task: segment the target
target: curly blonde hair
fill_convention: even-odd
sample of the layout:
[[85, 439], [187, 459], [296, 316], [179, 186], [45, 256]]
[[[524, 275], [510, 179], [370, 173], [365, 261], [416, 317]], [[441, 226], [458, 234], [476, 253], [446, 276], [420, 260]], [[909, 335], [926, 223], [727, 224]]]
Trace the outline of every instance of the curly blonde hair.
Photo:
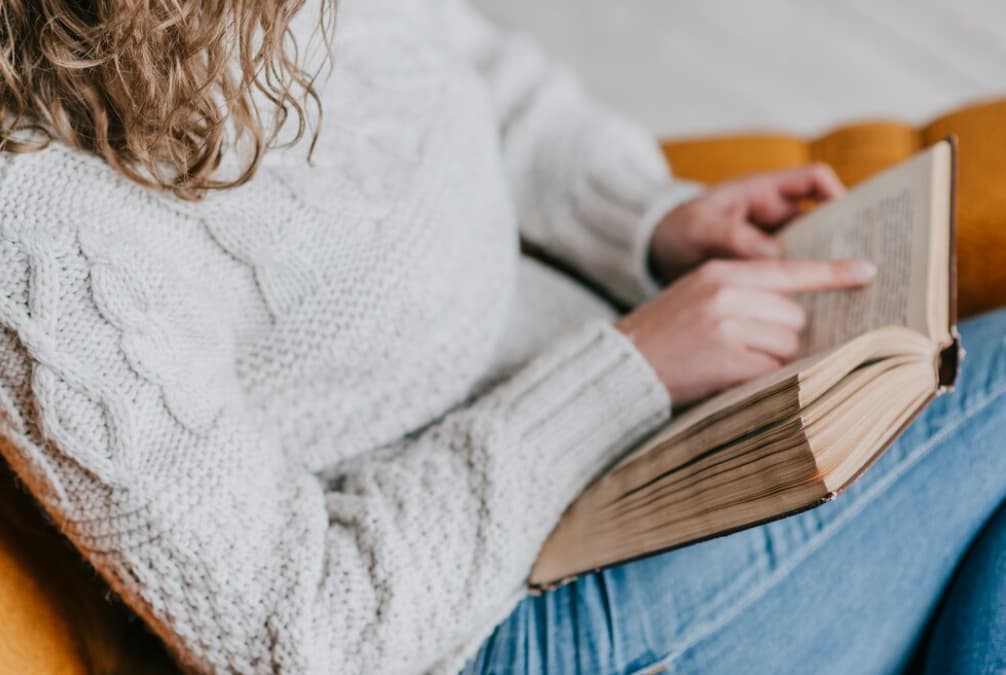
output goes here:
[[[319, 73], [303, 71], [298, 45], [290, 29], [291, 18], [305, 5], [305, 0], [3, 0], [0, 4], [0, 151], [25, 152], [41, 149], [53, 139], [96, 154], [121, 173], [144, 186], [168, 190], [185, 199], [198, 199], [209, 190], [239, 186], [254, 175], [267, 148], [297, 142], [310, 133], [312, 150], [318, 129], [308, 112], [322, 113], [314, 82]], [[322, 0], [319, 28], [328, 58], [337, 0]], [[241, 173], [225, 180], [215, 176], [224, 153], [241, 150]], [[297, 120], [295, 137], [279, 141], [279, 130], [291, 114]], [[254, 105], [252, 98], [261, 94], [269, 105]]]

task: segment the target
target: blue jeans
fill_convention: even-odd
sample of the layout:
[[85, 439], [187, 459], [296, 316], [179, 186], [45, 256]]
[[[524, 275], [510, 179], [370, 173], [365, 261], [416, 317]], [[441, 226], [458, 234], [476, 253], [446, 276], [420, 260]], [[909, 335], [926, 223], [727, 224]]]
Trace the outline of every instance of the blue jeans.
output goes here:
[[812, 511], [715, 540], [594, 573], [542, 596], [526, 598], [490, 637], [466, 667], [464, 673], [650, 674], [655, 673], [857, 674], [920, 671], [933, 674], [1006, 673], [1006, 508], [1002, 508], [1006, 493], [1006, 312], [995, 312], [962, 324], [961, 331], [967, 352], [957, 390], [938, 399], [845, 495]]

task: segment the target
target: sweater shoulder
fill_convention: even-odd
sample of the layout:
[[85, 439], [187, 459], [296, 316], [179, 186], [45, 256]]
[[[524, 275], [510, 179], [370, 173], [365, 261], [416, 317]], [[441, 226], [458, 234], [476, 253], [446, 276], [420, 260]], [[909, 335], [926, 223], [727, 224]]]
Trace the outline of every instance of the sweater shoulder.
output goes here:
[[118, 400], [120, 390], [148, 384], [178, 423], [192, 431], [208, 429], [223, 403], [223, 382], [229, 378], [234, 354], [234, 337], [217, 301], [193, 280], [185, 259], [199, 253], [198, 246], [166, 252], [154, 230], [170, 230], [169, 210], [145, 189], [122, 178], [96, 158], [56, 146], [37, 153], [3, 157], [0, 172], [0, 327], [16, 338], [19, 354], [31, 358], [35, 393], [40, 401], [73, 401], [74, 411], [91, 406], [94, 417], [113, 407], [108, 401]]
[[140, 219], [145, 214], [166, 210], [165, 201], [159, 195], [128, 180], [94, 155], [54, 142], [42, 150], [26, 153], [0, 153], [0, 235], [6, 240], [33, 239], [40, 243], [59, 244], [64, 238], [77, 232], [82, 226], [110, 223], [131, 217]]

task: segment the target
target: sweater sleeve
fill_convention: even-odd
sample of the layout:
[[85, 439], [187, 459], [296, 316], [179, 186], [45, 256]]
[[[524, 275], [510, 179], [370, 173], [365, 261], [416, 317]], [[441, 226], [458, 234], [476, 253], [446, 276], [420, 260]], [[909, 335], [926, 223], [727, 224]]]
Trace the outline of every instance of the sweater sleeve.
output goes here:
[[503, 155], [518, 209], [522, 237], [596, 281], [624, 303], [635, 304], [659, 290], [646, 265], [650, 235], [664, 213], [698, 193], [699, 185], [673, 179], [654, 135], [585, 95], [577, 79], [566, 68], [549, 60], [535, 42], [526, 36], [501, 31], [469, 7], [466, 0], [433, 0], [441, 9], [451, 46], [476, 68], [488, 86], [497, 112]]
[[569, 501], [623, 448], [669, 416], [667, 395], [649, 366], [624, 337], [605, 322], [575, 330], [497, 388], [394, 446], [367, 453], [324, 482], [284, 454], [275, 432], [265, 427], [239, 391], [229, 342], [193, 296], [161, 315], [152, 287], [103, 267], [101, 258], [65, 253], [53, 257], [40, 246], [3, 253], [8, 265], [0, 298], [0, 429], [3, 455], [65, 533], [130, 605], [160, 634], [184, 664], [198, 671], [247, 673], [400, 672], [453, 668], [458, 662], [436, 662], [452, 644], [458, 659], [515, 605], [539, 546]]

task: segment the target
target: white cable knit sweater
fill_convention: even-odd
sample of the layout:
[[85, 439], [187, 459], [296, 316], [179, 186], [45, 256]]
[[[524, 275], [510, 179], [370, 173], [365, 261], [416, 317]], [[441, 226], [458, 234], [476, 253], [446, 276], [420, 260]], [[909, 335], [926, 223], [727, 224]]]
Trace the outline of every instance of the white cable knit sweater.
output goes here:
[[519, 599], [535, 553], [565, 507], [603, 466], [670, 415], [667, 394], [642, 356], [610, 325], [610, 310], [563, 277], [518, 255], [518, 232], [631, 303], [654, 290], [644, 271], [645, 244], [657, 215], [685, 194], [673, 185], [652, 137], [585, 99], [572, 79], [523, 38], [503, 35], [453, 0], [343, 0], [337, 32], [334, 74], [322, 91], [327, 113], [313, 168], [304, 163], [303, 149], [274, 154], [252, 183], [192, 205], [137, 187], [91, 156], [56, 145], [40, 153], [0, 157], [0, 431], [4, 456], [59, 526], [124, 599], [164, 638], [182, 663], [199, 671], [247, 673], [346, 673], [451, 672]]

